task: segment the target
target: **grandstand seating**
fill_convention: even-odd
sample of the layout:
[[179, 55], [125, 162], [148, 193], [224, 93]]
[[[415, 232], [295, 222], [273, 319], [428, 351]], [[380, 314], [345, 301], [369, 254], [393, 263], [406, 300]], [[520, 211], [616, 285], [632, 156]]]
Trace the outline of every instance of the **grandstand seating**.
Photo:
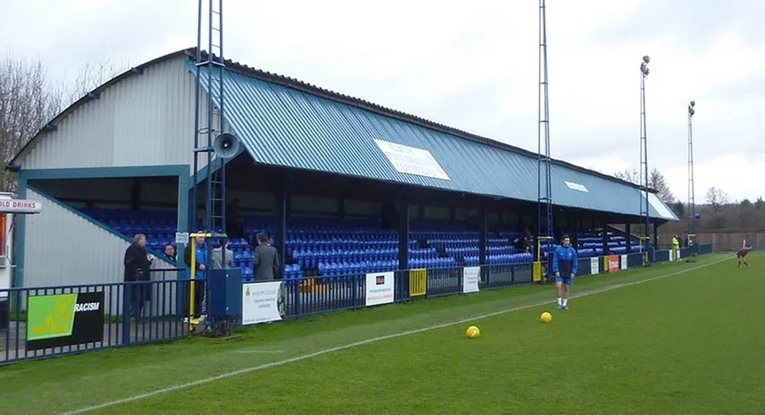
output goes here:
[[[382, 229], [377, 219], [344, 219], [291, 217], [286, 241], [285, 278], [290, 279], [314, 276], [330, 278], [374, 272], [393, 271], [398, 269], [398, 239], [396, 230]], [[479, 233], [441, 224], [413, 222], [409, 243], [409, 268], [442, 268], [479, 265]], [[82, 209], [83, 213], [92, 217], [118, 232], [130, 236], [140, 232], [147, 234], [147, 248], [160, 254], [165, 244], [173, 244], [177, 218], [176, 212]], [[252, 216], [243, 219], [246, 238], [230, 240], [229, 248], [234, 252], [234, 265], [243, 270], [243, 279], [253, 279], [253, 253], [252, 248], [256, 233], [263, 231], [273, 236], [273, 218]], [[487, 263], [493, 265], [531, 263], [534, 255], [529, 252], [518, 252], [513, 243], [521, 234], [517, 232], [490, 233], [487, 246]], [[602, 255], [602, 237], [596, 233], [580, 234], [578, 248], [580, 257]], [[609, 233], [609, 245], [611, 252], [617, 254], [626, 253], [626, 240], [624, 236]], [[545, 247], [545, 258], [554, 249], [555, 245]], [[639, 249], [635, 242], [633, 252]]]

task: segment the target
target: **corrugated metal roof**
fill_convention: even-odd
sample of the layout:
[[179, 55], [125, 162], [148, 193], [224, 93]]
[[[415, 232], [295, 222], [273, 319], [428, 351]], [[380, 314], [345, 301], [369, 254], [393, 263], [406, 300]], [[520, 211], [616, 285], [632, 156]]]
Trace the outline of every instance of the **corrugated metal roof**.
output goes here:
[[[514, 151], [469, 139], [394, 117], [298, 89], [250, 76], [240, 71], [227, 71], [225, 78], [225, 117], [256, 163], [318, 171], [455, 191], [535, 202], [537, 198], [537, 160], [533, 153]], [[553, 201], [557, 205], [639, 216], [642, 196], [639, 188], [620, 181], [609, 179], [555, 162], [552, 167]], [[376, 139], [429, 151], [448, 175], [449, 180], [398, 172], [376, 143]], [[676, 216], [652, 194], [651, 217], [677, 221]], [[206, 73], [202, 78], [203, 87], [208, 93]], [[193, 62], [187, 62], [190, 73], [195, 74]], [[217, 98], [217, 82], [213, 82], [213, 96]]]

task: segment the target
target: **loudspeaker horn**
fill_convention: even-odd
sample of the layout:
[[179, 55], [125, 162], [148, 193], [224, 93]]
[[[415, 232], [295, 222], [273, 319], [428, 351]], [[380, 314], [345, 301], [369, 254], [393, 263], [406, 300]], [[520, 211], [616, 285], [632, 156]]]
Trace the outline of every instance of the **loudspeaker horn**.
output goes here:
[[240, 146], [240, 141], [237, 137], [232, 134], [228, 133], [222, 133], [215, 138], [213, 142], [213, 149], [216, 155], [222, 158], [226, 159], [230, 158], [234, 156], [238, 153]]

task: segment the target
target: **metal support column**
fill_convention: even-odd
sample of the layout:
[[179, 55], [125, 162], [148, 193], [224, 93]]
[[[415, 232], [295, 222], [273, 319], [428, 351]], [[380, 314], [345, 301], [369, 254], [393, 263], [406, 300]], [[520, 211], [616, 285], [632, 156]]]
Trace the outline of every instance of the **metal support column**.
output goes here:
[[288, 214], [288, 206], [289, 196], [286, 178], [282, 177], [277, 182], [275, 193], [275, 224], [274, 241], [282, 266], [279, 274], [283, 279], [284, 271], [284, 265], [286, 261], [287, 220]]
[[408, 270], [409, 268], [408, 260], [409, 256], [409, 238], [410, 228], [409, 207], [409, 203], [405, 197], [400, 197], [398, 203], [398, 220], [399, 250], [399, 264], [398, 268], [401, 270]]
[[652, 243], [654, 247], [654, 250], [658, 249], [659, 244], [658, 233], [658, 229], [659, 225], [658, 222], [653, 222], [653, 241]]
[[486, 207], [482, 207], [479, 212], [479, 265], [487, 265], [488, 237], [488, 215]]

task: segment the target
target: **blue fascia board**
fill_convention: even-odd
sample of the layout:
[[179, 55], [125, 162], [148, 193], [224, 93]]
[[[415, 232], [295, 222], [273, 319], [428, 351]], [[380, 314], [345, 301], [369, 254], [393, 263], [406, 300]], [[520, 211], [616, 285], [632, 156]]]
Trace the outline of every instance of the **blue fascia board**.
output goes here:
[[[27, 198], [27, 189], [31, 188], [36, 192], [43, 195], [58, 205], [84, 218], [102, 229], [127, 241], [132, 243], [131, 239], [124, 235], [119, 233], [100, 222], [59, 201], [52, 196], [37, 188], [29, 185], [29, 180], [82, 179], [146, 177], [178, 177], [178, 232], [187, 232], [188, 224], [188, 210], [181, 207], [188, 206], [188, 190], [191, 181], [188, 165], [165, 165], [161, 166], [106, 167], [86, 168], [23, 169], [19, 172], [17, 194], [18, 198], [23, 199]], [[17, 215], [16, 220], [16, 232], [14, 240], [14, 260], [16, 267], [14, 273], [13, 287], [23, 286], [26, 228], [26, 215]], [[185, 246], [179, 243], [178, 249], [181, 253]], [[154, 251], [156, 257], [161, 257], [162, 253]]]
[[157, 165], [155, 166], [137, 166], [115, 167], [62, 168], [40, 169], [21, 169], [20, 174], [28, 180], [55, 179], [83, 179], [149, 177], [184, 176], [188, 176], [189, 169], [189, 165]]

